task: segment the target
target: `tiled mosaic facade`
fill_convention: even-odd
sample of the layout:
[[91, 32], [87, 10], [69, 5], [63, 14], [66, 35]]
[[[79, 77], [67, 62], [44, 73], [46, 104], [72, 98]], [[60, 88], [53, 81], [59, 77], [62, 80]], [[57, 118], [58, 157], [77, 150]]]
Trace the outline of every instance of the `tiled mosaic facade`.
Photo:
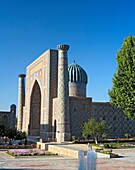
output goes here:
[[82, 135], [82, 126], [83, 122], [87, 121], [91, 116], [92, 118], [92, 98], [76, 97], [70, 97], [70, 109], [71, 125], [71, 132], [72, 136], [81, 137]]
[[[31, 64], [27, 67], [26, 76], [26, 94], [24, 111], [23, 128], [22, 130], [28, 132], [29, 134], [30, 135], [35, 136], [40, 135], [41, 138], [48, 138], [48, 133], [51, 132], [52, 124], [51, 126], [52, 112], [52, 99], [57, 96], [57, 76], [58, 68], [57, 61], [58, 59], [57, 50], [48, 50], [44, 53]], [[36, 130], [34, 130], [34, 126], [31, 125], [33, 121], [33, 115], [38, 115], [36, 121], [40, 121], [40, 127]], [[41, 94], [40, 103], [40, 107], [39, 105], [39, 101], [37, 105], [36, 103], [36, 99], [34, 101], [35, 103], [31, 102], [33, 101], [33, 96], [38, 99]], [[35, 88], [35, 84], [38, 84], [39, 89], [37, 93], [34, 94]], [[35, 105], [35, 107], [31, 106]]]
[[103, 102], [93, 102], [93, 110], [94, 110], [93, 114], [94, 118], [98, 121], [103, 120], [105, 120], [108, 126], [110, 126], [110, 129], [108, 131], [109, 136], [107, 137], [114, 137], [112, 138], [123, 137], [124, 135], [125, 134], [129, 134], [133, 136], [135, 136], [135, 121], [133, 121], [126, 117], [121, 109], [116, 108], [113, 106], [108, 102], [107, 103]]
[[86, 97], [86, 85], [85, 84], [77, 83], [73, 83], [69, 82], [69, 95], [72, 96], [78, 96], [83, 97], [81, 96]]
[[36, 136], [40, 136], [40, 138], [46, 141], [50, 138], [57, 138], [57, 142], [62, 142], [71, 139], [71, 135], [81, 138], [82, 123], [86, 121], [91, 117], [94, 117], [98, 121], [102, 120], [106, 120], [107, 124], [112, 127], [108, 130], [109, 137], [118, 137], [122, 136], [126, 133], [133, 135], [135, 135], [135, 121], [132, 121], [126, 118], [123, 113], [122, 110], [115, 108], [108, 103], [96, 102], [92, 102], [92, 98], [86, 97], [87, 74], [83, 69], [74, 62], [73, 65], [70, 65], [70, 74], [68, 71], [68, 59], [67, 57], [68, 45], [60, 45], [57, 50], [48, 50], [39, 57], [32, 63], [27, 67], [26, 74], [26, 83], [25, 102], [25, 106], [22, 106], [23, 112], [22, 119], [22, 130], [28, 132], [29, 135]]
[[10, 106], [10, 111], [0, 111], [0, 122], [1, 122], [8, 128], [15, 128], [16, 116], [16, 104], [15, 106], [14, 104]]

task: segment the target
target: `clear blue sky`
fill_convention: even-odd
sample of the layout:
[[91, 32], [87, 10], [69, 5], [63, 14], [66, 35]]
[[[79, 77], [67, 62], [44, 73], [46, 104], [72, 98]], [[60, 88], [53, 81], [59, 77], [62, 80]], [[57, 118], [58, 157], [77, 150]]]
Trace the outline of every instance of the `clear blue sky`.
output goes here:
[[135, 0], [59, 0], [0, 0], [0, 73], [1, 77], [0, 90], [0, 110], [9, 110], [9, 106], [14, 102], [17, 106], [18, 74], [25, 73], [27, 66], [41, 54], [49, 48], [56, 49], [57, 44], [65, 43], [70, 45], [69, 55], [69, 64], [71, 64], [74, 60], [85, 69], [88, 75], [87, 95], [93, 97], [93, 101], [109, 101], [108, 93], [108, 89], [112, 87], [112, 78], [117, 67], [116, 58], [117, 51], [121, 46], [124, 39], [129, 35], [135, 35]]

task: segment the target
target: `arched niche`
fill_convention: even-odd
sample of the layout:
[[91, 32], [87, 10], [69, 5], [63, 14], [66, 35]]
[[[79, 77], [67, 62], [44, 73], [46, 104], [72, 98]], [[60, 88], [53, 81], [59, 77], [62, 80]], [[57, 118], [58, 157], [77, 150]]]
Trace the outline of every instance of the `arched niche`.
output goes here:
[[39, 85], [37, 81], [36, 80], [33, 86], [30, 100], [30, 120], [29, 131], [29, 135], [32, 136], [39, 136], [40, 134], [40, 127], [41, 111], [41, 91]]
[[8, 126], [8, 116], [6, 115], [5, 114], [2, 118], [2, 122], [7, 128]]

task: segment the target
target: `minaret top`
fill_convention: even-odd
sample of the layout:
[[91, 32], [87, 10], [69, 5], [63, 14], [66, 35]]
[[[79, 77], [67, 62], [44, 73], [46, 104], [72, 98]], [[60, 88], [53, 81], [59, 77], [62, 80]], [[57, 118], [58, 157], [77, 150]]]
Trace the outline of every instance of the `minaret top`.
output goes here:
[[69, 45], [63, 44], [59, 44], [61, 45], [57, 45], [57, 49], [60, 50], [67, 52], [69, 48]]
[[18, 77], [23, 78], [27, 77], [26, 76], [26, 74], [19, 74]]

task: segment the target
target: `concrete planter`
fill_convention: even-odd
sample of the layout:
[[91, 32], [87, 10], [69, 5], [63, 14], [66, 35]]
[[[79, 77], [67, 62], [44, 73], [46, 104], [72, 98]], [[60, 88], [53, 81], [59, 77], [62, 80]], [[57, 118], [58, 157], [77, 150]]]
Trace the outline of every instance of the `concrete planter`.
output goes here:
[[108, 154], [97, 152], [97, 157], [100, 158], [118, 158], [118, 154], [116, 154], [112, 153]]

